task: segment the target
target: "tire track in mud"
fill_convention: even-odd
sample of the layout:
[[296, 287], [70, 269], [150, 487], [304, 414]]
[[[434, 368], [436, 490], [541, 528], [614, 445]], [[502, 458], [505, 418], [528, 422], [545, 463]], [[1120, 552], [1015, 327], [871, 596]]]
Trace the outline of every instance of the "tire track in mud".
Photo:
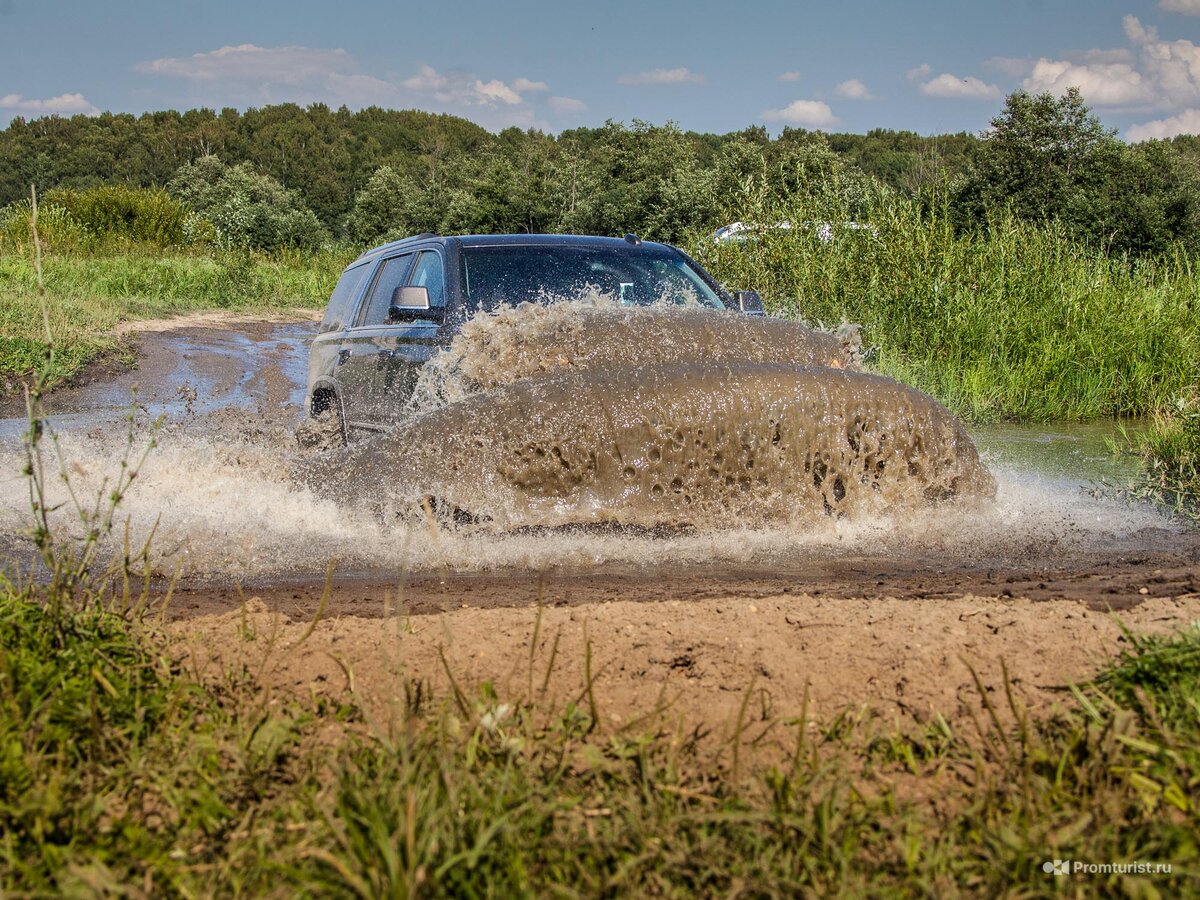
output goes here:
[[[884, 561], [838, 562], [795, 573], [743, 567], [645, 573], [537, 573], [480, 574], [344, 575], [330, 581], [325, 616], [383, 617], [401, 610], [410, 616], [433, 615], [464, 607], [484, 609], [585, 605], [617, 601], [643, 603], [735, 597], [749, 600], [773, 596], [805, 596], [836, 599], [950, 600], [970, 595], [1000, 600], [1022, 599], [1036, 602], [1070, 600], [1094, 612], [1131, 610], [1148, 598], [1177, 598], [1200, 594], [1200, 545], [1189, 552], [1091, 556], [1067, 562], [956, 568], [896, 564], [884, 565]], [[176, 586], [170, 609], [171, 618], [180, 620], [237, 610], [250, 597], [258, 598], [267, 608], [301, 621], [316, 616], [327, 586], [323, 579], [308, 577], [251, 580], [241, 583], [185, 582]]]

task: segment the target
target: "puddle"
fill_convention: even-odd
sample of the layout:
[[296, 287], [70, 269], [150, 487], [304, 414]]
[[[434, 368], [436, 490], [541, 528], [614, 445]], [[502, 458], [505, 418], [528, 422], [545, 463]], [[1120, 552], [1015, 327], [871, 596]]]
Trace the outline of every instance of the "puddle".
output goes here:
[[[1118, 423], [1106, 421], [1093, 423], [1046, 423], [1033, 425], [1003, 424], [973, 426], [969, 428], [982, 457], [989, 465], [1026, 473], [1063, 487], [1088, 487], [1104, 483], [1120, 486], [1128, 485], [1139, 473], [1138, 461], [1132, 454], [1114, 453], [1111, 447], [1124, 445], [1128, 439], [1122, 437]], [[1145, 426], [1137, 421], [1123, 423], [1131, 437]]]
[[[297, 419], [302, 410], [307, 376], [308, 344], [315, 332], [315, 322], [299, 324], [259, 324], [242, 330], [204, 327], [165, 332], [148, 332], [141, 335], [138, 367], [102, 381], [55, 392], [47, 402], [49, 424], [57, 431], [78, 431], [111, 425], [129, 413], [133, 388], [137, 388], [137, 406], [141, 413], [153, 420], [162, 415], [174, 421], [223, 409], [252, 409], [267, 402], [292, 409]], [[26, 430], [25, 416], [19, 414], [0, 418], [0, 441], [17, 440]]]

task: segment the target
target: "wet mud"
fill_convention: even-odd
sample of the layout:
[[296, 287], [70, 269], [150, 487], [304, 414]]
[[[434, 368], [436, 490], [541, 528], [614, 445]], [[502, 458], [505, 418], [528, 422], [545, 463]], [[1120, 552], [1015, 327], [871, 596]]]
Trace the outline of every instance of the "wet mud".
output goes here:
[[844, 326], [836, 335], [814, 330], [799, 323], [765, 319], [690, 307], [658, 306], [650, 309], [622, 307], [600, 295], [580, 300], [541, 305], [527, 304], [477, 316], [466, 323], [447, 349], [423, 368], [409, 411], [416, 415], [478, 393], [548, 372], [595, 372], [635, 366], [660, 369], [694, 363], [741, 365], [757, 363], [787, 364], [798, 367], [861, 368], [861, 341], [856, 327]]
[[848, 326], [835, 335], [787, 322], [684, 306], [622, 307], [600, 296], [543, 305], [527, 304], [472, 318], [448, 347], [424, 366], [404, 421], [387, 436], [370, 439], [348, 455], [321, 460], [308, 479], [330, 497], [379, 504], [385, 516], [432, 509], [497, 529], [608, 523], [639, 527], [714, 528], [784, 522], [795, 527], [829, 517], [862, 517], [957, 498], [991, 498], [996, 487], [964, 430], [944, 408], [918, 391], [860, 371], [858, 331]]

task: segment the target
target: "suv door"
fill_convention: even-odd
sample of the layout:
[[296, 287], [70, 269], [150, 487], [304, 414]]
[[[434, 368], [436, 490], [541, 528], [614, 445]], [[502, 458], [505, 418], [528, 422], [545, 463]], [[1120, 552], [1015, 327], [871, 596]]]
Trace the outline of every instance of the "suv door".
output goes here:
[[446, 296], [445, 269], [442, 253], [433, 249], [421, 250], [408, 276], [407, 285], [425, 287], [428, 293], [430, 318], [394, 324], [391, 333], [394, 339], [386, 365], [386, 372], [379, 386], [377, 406], [380, 423], [386, 427], [397, 422], [416, 385], [420, 369], [446, 339]]
[[397, 330], [405, 327], [388, 321], [388, 310], [394, 290], [403, 285], [416, 255], [410, 252], [384, 260], [378, 267], [356, 317], [344, 338], [336, 377], [341, 392], [347, 428], [378, 430], [385, 427], [379, 405], [381, 383], [386, 376], [391, 354], [395, 347]]

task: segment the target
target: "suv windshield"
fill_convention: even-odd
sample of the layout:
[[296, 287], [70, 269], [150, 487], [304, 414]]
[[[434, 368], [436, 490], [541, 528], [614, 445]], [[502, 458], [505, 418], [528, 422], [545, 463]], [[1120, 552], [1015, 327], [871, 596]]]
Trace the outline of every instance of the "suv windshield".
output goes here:
[[462, 249], [465, 289], [470, 310], [492, 310], [502, 305], [572, 299], [593, 293], [609, 296], [622, 305], [643, 306], [659, 302], [700, 305], [720, 309], [726, 308], [720, 298], [683, 256], [671, 250], [642, 247], [577, 247], [558, 245], [504, 245], [500, 246], [467, 246]]

